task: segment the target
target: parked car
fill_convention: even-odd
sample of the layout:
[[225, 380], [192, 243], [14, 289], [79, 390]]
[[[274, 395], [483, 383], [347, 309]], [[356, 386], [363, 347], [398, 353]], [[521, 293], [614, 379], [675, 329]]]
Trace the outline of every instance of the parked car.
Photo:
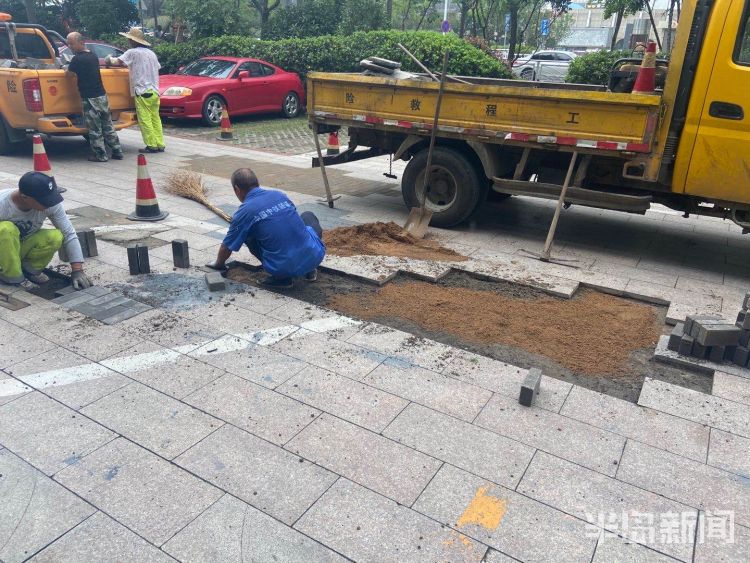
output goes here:
[[571, 62], [577, 57], [576, 53], [568, 51], [553, 50], [537, 51], [529, 56], [522, 57], [513, 62], [512, 69], [512, 73], [524, 80], [542, 81], [549, 82], [563, 82]]
[[[118, 57], [122, 55], [124, 51], [116, 47], [101, 41], [91, 40], [85, 40], [86, 47], [99, 58], [99, 62], [101, 66], [105, 65], [104, 60], [107, 56]], [[58, 49], [61, 57], [68, 57], [72, 58], [73, 54], [67, 45], [63, 44], [58, 44]]]
[[161, 104], [161, 117], [201, 119], [208, 125], [219, 126], [223, 109], [227, 108], [230, 116], [260, 113], [282, 112], [285, 117], [292, 118], [298, 116], [305, 102], [304, 88], [299, 76], [295, 73], [285, 71], [276, 65], [258, 59], [229, 57], [204, 57], [189, 64], [175, 74], [160, 76]]

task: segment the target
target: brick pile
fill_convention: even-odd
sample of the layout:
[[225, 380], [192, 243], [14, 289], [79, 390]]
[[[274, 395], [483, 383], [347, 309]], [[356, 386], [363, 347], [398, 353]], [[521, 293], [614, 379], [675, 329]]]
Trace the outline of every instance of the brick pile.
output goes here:
[[746, 293], [743, 305], [734, 323], [718, 314], [696, 315], [686, 317], [685, 323], [678, 323], [670, 335], [668, 349], [683, 355], [707, 360], [718, 363], [729, 362], [742, 367], [750, 367], [750, 293]]

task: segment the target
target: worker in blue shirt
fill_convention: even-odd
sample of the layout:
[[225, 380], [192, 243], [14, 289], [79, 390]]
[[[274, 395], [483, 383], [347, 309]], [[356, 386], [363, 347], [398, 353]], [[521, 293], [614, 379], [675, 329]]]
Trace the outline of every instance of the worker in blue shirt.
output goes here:
[[310, 211], [298, 214], [295, 206], [283, 192], [261, 188], [254, 172], [248, 168], [240, 168], [232, 174], [231, 181], [234, 191], [241, 204], [233, 216], [227, 233], [219, 249], [217, 259], [206, 267], [222, 271], [226, 269], [226, 261], [245, 244], [270, 275], [262, 284], [273, 288], [291, 288], [295, 277], [304, 277], [309, 281], [317, 280], [317, 268], [325, 256], [325, 246], [322, 240], [322, 229], [316, 216]]

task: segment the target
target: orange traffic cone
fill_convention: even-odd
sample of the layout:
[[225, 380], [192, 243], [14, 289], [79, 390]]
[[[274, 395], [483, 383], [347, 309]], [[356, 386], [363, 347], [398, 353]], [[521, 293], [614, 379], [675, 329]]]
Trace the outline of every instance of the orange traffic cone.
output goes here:
[[327, 153], [328, 156], [337, 155], [340, 153], [340, 149], [338, 137], [338, 132], [333, 132], [329, 133]]
[[132, 220], [149, 221], [156, 221], [164, 219], [168, 216], [168, 212], [161, 212], [158, 203], [153, 185], [147, 168], [145, 155], [139, 153], [138, 158], [138, 170], [136, 188], [136, 203], [135, 212], [128, 215], [128, 219]]
[[220, 122], [221, 130], [220, 136], [216, 139], [223, 141], [229, 141], [233, 139], [233, 135], [232, 126], [229, 117], [228, 112], [226, 108], [224, 108], [222, 113], [221, 124]]
[[635, 84], [632, 91], [634, 93], [645, 93], [649, 94], [654, 93], [655, 87], [655, 77], [656, 71], [655, 67], [656, 55], [656, 43], [653, 41], [649, 41], [639, 69]]
[[57, 186], [51, 166], [42, 140], [40, 134], [35, 134], [33, 137], [33, 167], [35, 172], [43, 173], [51, 179], [53, 184], [61, 194], [67, 190], [59, 186]]

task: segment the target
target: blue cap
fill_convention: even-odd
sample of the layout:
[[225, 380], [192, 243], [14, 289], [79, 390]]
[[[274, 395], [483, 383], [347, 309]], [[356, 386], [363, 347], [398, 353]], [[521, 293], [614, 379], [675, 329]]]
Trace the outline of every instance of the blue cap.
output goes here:
[[40, 172], [28, 172], [23, 175], [19, 181], [19, 189], [22, 195], [32, 198], [46, 208], [50, 208], [64, 201], [55, 184], [54, 179]]

